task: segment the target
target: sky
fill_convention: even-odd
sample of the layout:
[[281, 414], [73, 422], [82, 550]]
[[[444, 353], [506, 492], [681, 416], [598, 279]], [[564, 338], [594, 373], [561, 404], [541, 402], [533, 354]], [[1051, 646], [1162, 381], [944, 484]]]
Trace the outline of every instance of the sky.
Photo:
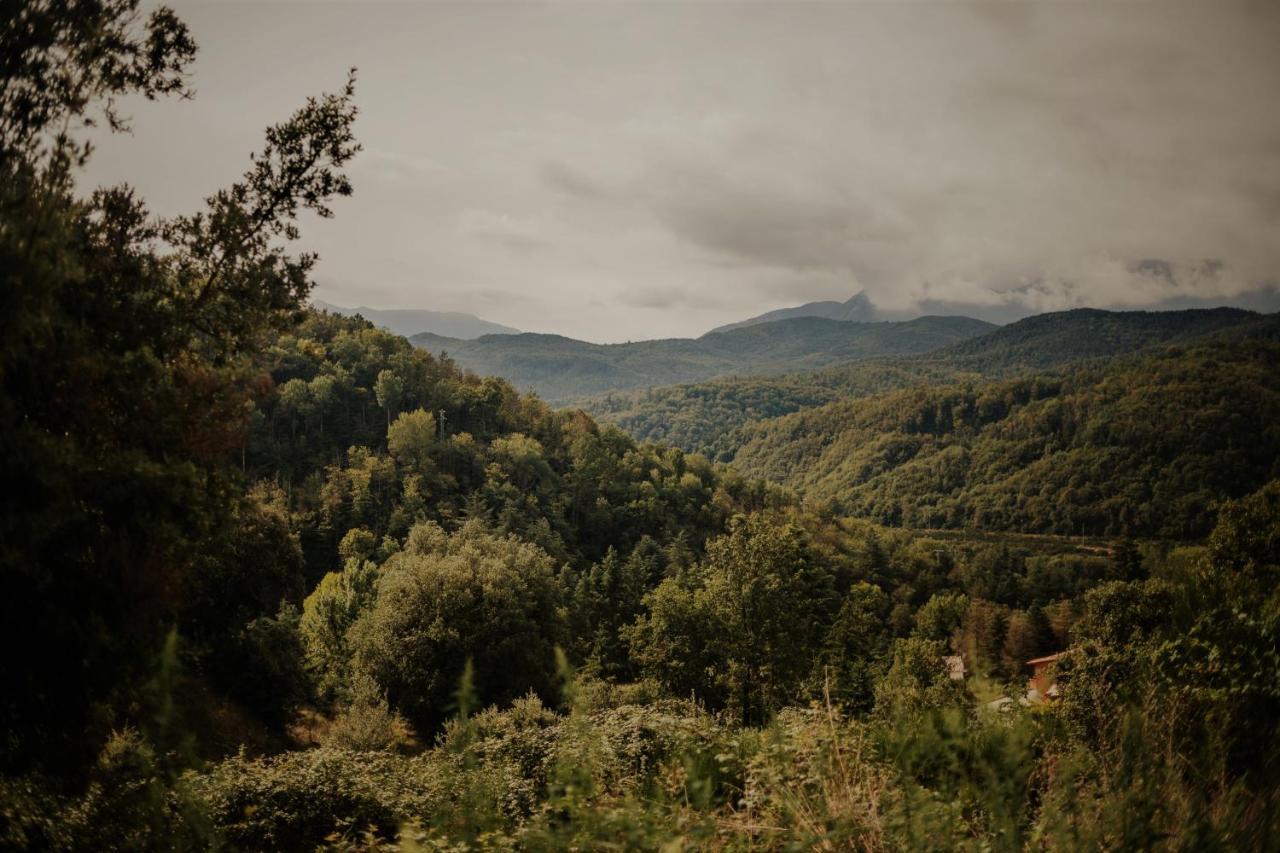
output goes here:
[[356, 195], [337, 201], [333, 220], [306, 219], [300, 248], [319, 252], [315, 297], [337, 305], [465, 311], [506, 325], [600, 342], [688, 336], [779, 307], [866, 292], [877, 305], [893, 311], [966, 314], [1002, 321], [1030, 313], [1082, 306], [1129, 308], [1230, 304], [1280, 310], [1280, 2], [1088, 0], [706, 3], [676, 2], [170, 2], [199, 42], [191, 101], [131, 102], [133, 135], [101, 138], [86, 177], [89, 184], [133, 183], [161, 217], [194, 211], [205, 196], [239, 178], [268, 125], [286, 118], [307, 96], [340, 88], [349, 67], [358, 67], [356, 132], [365, 149], [348, 168]]

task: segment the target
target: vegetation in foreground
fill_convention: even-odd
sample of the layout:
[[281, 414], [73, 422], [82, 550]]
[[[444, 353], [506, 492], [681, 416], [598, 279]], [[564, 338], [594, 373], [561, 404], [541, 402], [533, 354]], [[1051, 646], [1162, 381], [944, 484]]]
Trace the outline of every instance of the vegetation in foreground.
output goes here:
[[[1086, 419], [1079, 447], [1137, 448], [1159, 428], [1181, 436], [1174, 407], [1149, 402], [1141, 370], [1188, 380], [1211, 368], [1223, 385], [1185, 412], [1222, 427], [1188, 471], [1178, 455], [1138, 472], [1162, 490], [1139, 528], [1107, 527], [1108, 550], [1098, 553], [955, 536], [935, 539], [854, 519], [675, 449], [645, 443], [472, 374], [361, 321], [302, 311], [313, 258], [287, 251], [302, 209], [324, 214], [350, 188], [340, 169], [356, 153], [352, 81], [272, 128], [247, 174], [192, 216], [157, 221], [127, 187], [77, 196], [73, 177], [89, 152], [70, 132], [128, 94], [181, 94], [195, 46], [180, 20], [163, 8], [142, 21], [132, 0], [7, 7], [1, 54], [0, 189], [0, 429], [6, 490], [1, 551], [0, 847], [23, 849], [561, 849], [565, 848], [1266, 849], [1279, 837], [1280, 497], [1270, 433], [1249, 418], [1271, 412], [1268, 345], [1231, 346], [1128, 367], [1128, 384], [1105, 372], [1052, 381], [993, 421], [1015, 441], [1061, 437], [1046, 411], [1055, 396], [1138, 412], [1122, 435]], [[972, 689], [1021, 696], [1026, 659], [1059, 650], [1060, 701], [1002, 713], [977, 702]], [[1007, 451], [981, 423], [963, 434], [987, 455]], [[964, 655], [977, 680], [953, 680], [945, 657]], [[1111, 466], [1126, 501], [1130, 469]]]

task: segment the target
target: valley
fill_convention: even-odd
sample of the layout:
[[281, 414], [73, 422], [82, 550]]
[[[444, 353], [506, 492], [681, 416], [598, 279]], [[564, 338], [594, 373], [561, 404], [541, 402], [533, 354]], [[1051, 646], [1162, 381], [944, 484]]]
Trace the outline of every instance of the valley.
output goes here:
[[130, 0], [0, 3], [0, 702], [0, 851], [90, 851], [974, 851], [1272, 851], [1280, 845], [1280, 313], [1276, 280], [1273, 87], [1279, 18], [1264, 4], [1149, 9], [1140, 4], [554, 4], [182, 4], [180, 11]]

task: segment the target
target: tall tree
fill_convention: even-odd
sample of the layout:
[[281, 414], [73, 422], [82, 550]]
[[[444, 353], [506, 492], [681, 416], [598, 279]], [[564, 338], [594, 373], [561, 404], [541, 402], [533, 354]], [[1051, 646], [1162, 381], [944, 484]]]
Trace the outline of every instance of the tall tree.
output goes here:
[[311, 100], [288, 120], [268, 130], [265, 145], [242, 180], [209, 198], [202, 213], [159, 222], [129, 187], [101, 190], [86, 199], [75, 195], [75, 170], [92, 151], [78, 131], [101, 120], [115, 130], [128, 126], [115, 101], [128, 94], [186, 96], [185, 72], [196, 50], [185, 26], [166, 8], [141, 18], [136, 0], [0, 3], [0, 321], [0, 476], [8, 485], [0, 499], [0, 644], [32, 652], [0, 658], [0, 769], [64, 771], [82, 767], [111, 728], [147, 713], [137, 701], [170, 628], [182, 619], [199, 558], [233, 534], [244, 509], [231, 463], [245, 438], [251, 399], [264, 388], [251, 359], [265, 330], [290, 323], [308, 290], [313, 255], [288, 253], [302, 209], [328, 216], [330, 199], [351, 192], [340, 168], [356, 153], [352, 80], [337, 94]]
[[[820, 643], [839, 606], [833, 576], [817, 559], [803, 529], [757, 515], [735, 519], [729, 533], [708, 543], [706, 561], [693, 571], [692, 583], [668, 578], [649, 598], [650, 612], [632, 632], [633, 649], [649, 673], [662, 682], [687, 672], [672, 654], [692, 645], [695, 638], [705, 638], [707, 663], [699, 693], [712, 700], [720, 696], [747, 722], [760, 722], [794, 695], [810, 671], [812, 652]], [[692, 630], [694, 637], [682, 636]]]

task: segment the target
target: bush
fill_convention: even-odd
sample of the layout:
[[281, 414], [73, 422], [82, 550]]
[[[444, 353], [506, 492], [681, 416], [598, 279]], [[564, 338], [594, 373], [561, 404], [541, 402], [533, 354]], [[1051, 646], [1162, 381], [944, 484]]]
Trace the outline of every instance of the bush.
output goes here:
[[333, 722], [325, 736], [325, 745], [341, 749], [360, 751], [383, 751], [393, 749], [401, 739], [402, 720], [390, 708], [385, 698], [368, 675], [357, 676], [352, 692], [352, 701]]
[[355, 752], [324, 748], [302, 752], [294, 752], [256, 761], [241, 756], [224, 761], [206, 774], [187, 774], [186, 785], [205, 806], [217, 830], [230, 845], [243, 849], [312, 849], [331, 837], [354, 837], [368, 829], [378, 838], [393, 839], [401, 823], [418, 814], [430, 813], [430, 802], [440, 795], [417, 761], [383, 753]]

